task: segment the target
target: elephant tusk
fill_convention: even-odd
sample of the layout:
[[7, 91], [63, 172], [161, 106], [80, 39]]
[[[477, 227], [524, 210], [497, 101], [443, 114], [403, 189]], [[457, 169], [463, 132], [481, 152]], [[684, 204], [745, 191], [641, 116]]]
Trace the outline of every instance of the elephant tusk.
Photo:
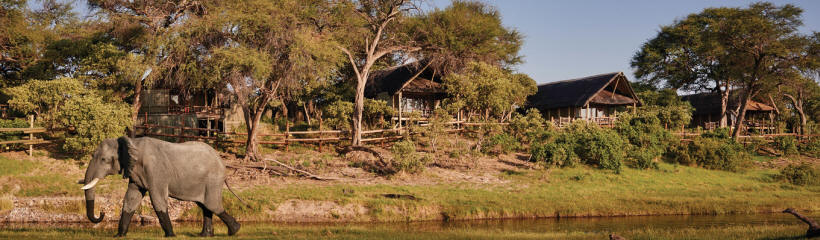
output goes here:
[[92, 188], [97, 184], [100, 179], [98, 178], [94, 178], [91, 182], [85, 185], [80, 189], [85, 190]]

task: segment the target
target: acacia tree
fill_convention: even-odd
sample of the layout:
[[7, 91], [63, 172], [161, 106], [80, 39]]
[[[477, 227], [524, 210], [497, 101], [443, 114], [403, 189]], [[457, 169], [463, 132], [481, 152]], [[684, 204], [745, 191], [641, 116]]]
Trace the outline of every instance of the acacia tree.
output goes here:
[[727, 111], [729, 96], [733, 83], [727, 72], [726, 59], [729, 55], [721, 46], [715, 44], [716, 40], [715, 32], [719, 31], [714, 23], [721, 21], [723, 13], [728, 9], [709, 8], [698, 14], [692, 14], [670, 25], [662, 27], [655, 37], [643, 44], [638, 52], [637, 51], [630, 62], [635, 71], [635, 76], [645, 83], [656, 87], [669, 88], [691, 91], [704, 91], [718, 92], [721, 96], [721, 106], [719, 127], [727, 127]]
[[226, 84], [242, 109], [248, 133], [246, 145], [246, 160], [258, 160], [257, 135], [260, 128], [260, 120], [266, 107], [274, 100], [281, 100], [283, 91], [286, 86], [298, 87], [306, 81], [314, 81], [323, 79], [330, 75], [341, 60], [334, 43], [330, 39], [330, 32], [325, 31], [329, 23], [333, 21], [327, 1], [319, 0], [309, 1], [293, 0], [268, 1], [264, 0], [240, 0], [214, 6], [221, 11], [203, 16], [192, 25], [189, 33], [185, 33], [194, 49], [206, 49], [204, 65], [212, 78], [203, 80]]
[[[132, 123], [136, 124], [139, 110], [141, 106], [140, 96], [145, 85], [167, 76], [162, 76], [158, 73], [163, 71], [152, 71], [163, 63], [166, 69], [173, 68], [175, 64], [168, 61], [173, 59], [166, 56], [163, 50], [168, 48], [167, 43], [162, 39], [173, 35], [176, 27], [181, 20], [206, 13], [206, 7], [197, 0], [160, 0], [140, 1], [118, 0], [89, 0], [89, 6], [93, 9], [98, 9], [110, 21], [111, 25], [107, 32], [115, 41], [117, 46], [123, 51], [140, 55], [140, 61], [145, 67], [143, 76], [133, 77], [127, 80], [134, 90], [131, 117]], [[134, 137], [136, 131], [131, 131], [131, 136]]]
[[717, 33], [717, 44], [730, 53], [727, 59], [728, 72], [743, 90], [740, 97], [740, 106], [732, 135], [736, 139], [744, 127], [745, 115], [748, 102], [759, 93], [764, 90], [775, 86], [778, 79], [795, 73], [799, 65], [807, 58], [816, 54], [806, 52], [807, 37], [798, 33], [797, 28], [802, 25], [801, 14], [803, 9], [787, 4], [779, 7], [769, 3], [756, 3], [745, 9], [730, 9], [726, 11], [724, 19], [716, 23], [721, 31]]
[[461, 74], [452, 74], [444, 78], [443, 85], [446, 91], [452, 98], [448, 104], [459, 109], [464, 109], [468, 111], [468, 118], [474, 115], [478, 115], [486, 121], [493, 117], [502, 121], [508, 119], [517, 106], [523, 106], [527, 96], [534, 94], [537, 90], [535, 81], [524, 74], [516, 73], [482, 62], [470, 62]]
[[351, 123], [352, 145], [357, 146], [361, 145], [362, 121], [365, 100], [364, 93], [366, 83], [375, 64], [383, 57], [389, 54], [400, 52], [408, 53], [417, 51], [421, 48], [411, 42], [407, 32], [401, 31], [401, 27], [409, 11], [416, 9], [412, 0], [362, 0], [354, 1], [350, 0], [344, 4], [345, 24], [340, 26], [340, 31], [339, 40], [341, 44], [337, 46], [346, 55], [355, 75], [356, 81], [353, 115]]

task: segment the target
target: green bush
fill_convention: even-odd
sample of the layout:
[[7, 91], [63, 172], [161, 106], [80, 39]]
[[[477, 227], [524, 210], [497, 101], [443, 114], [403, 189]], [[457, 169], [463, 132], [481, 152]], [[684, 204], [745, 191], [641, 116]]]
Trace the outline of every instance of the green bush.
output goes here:
[[665, 154], [669, 146], [680, 141], [661, 125], [661, 122], [657, 116], [657, 113], [649, 111], [640, 111], [634, 114], [625, 113], [619, 117], [614, 129], [632, 145], [633, 150], [629, 152], [629, 159], [634, 163], [633, 166], [640, 169], [652, 168], [656, 168], [657, 164], [652, 162], [656, 159]]
[[[26, 128], [30, 127], [28, 122], [24, 119], [0, 119], [0, 128]], [[23, 136], [27, 136], [27, 134], [23, 134], [22, 130], [17, 132], [0, 132], [0, 141], [22, 140]], [[8, 144], [3, 147], [7, 147], [10, 150], [17, 150], [24, 149], [25, 145], [21, 144]]]
[[732, 132], [730, 128], [718, 128], [710, 131], [706, 131], [701, 134], [701, 137], [706, 138], [726, 139], [730, 139], [731, 137]]
[[696, 164], [701, 167], [708, 169], [731, 171], [738, 171], [744, 164], [750, 160], [749, 154], [747, 153], [742, 145], [730, 139], [725, 139], [707, 138], [699, 137], [688, 143], [670, 149], [671, 154], [667, 154], [668, 161], [681, 164], [688, 165]]
[[579, 163], [579, 159], [574, 150], [573, 144], [569, 143], [557, 143], [552, 142], [548, 143], [536, 143], [532, 145], [530, 151], [532, 160], [546, 167], [556, 166], [561, 167], [571, 167], [575, 166]]
[[802, 154], [805, 154], [814, 157], [820, 157], [820, 140], [816, 138], [812, 138], [807, 141], [807, 142], [799, 144], [799, 149]]
[[779, 136], [774, 138], [773, 145], [784, 155], [794, 155], [798, 154], [797, 140], [792, 136]]
[[349, 130], [351, 126], [351, 118], [353, 111], [353, 102], [339, 100], [331, 103], [323, 108], [323, 124], [333, 129], [342, 130]]
[[532, 147], [531, 152], [532, 160], [543, 163], [548, 166], [552, 165], [557, 166], [572, 166], [576, 162], [598, 167], [602, 169], [620, 170], [622, 163], [626, 156], [627, 143], [614, 130], [601, 128], [594, 124], [587, 123], [583, 121], [575, 121], [568, 126], [557, 133], [553, 139], [544, 139], [541, 144], [536, 144]]
[[815, 185], [820, 184], [820, 172], [807, 163], [805, 163], [798, 165], [790, 165], [786, 167], [780, 171], [780, 177], [784, 179], [790, 183], [796, 185]]
[[531, 108], [527, 110], [526, 115], [521, 115], [515, 112], [506, 128], [507, 132], [524, 144], [530, 144], [535, 139], [539, 139], [551, 129], [551, 123], [543, 119], [541, 114], [536, 108]]
[[416, 151], [415, 143], [411, 141], [406, 140], [395, 143], [391, 148], [391, 152], [393, 155], [393, 159], [392, 166], [398, 171], [402, 171], [410, 173], [415, 173], [422, 172], [425, 168], [427, 164], [431, 161], [430, 157]]
[[58, 117], [60, 125], [67, 127], [68, 129], [63, 147], [65, 151], [83, 155], [90, 154], [104, 139], [122, 136], [126, 133], [126, 129], [131, 127], [131, 109], [129, 105], [122, 103], [106, 103], [99, 97], [92, 95], [86, 95], [84, 96], [71, 98], [68, 102], [59, 112]]
[[493, 155], [506, 154], [517, 150], [521, 148], [521, 145], [518, 139], [506, 133], [501, 133], [492, 136], [486, 141], [482, 144], [484, 144], [481, 149], [483, 153]]

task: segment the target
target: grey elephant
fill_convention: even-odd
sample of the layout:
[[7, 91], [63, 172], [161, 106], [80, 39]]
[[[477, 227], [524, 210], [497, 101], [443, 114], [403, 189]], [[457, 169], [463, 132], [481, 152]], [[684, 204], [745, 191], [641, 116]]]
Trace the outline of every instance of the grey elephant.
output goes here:
[[136, 138], [121, 137], [104, 140], [96, 150], [86, 171], [84, 179], [79, 182], [85, 184], [82, 188], [85, 192], [87, 216], [91, 222], [97, 223], [103, 220], [104, 212], [97, 218], [94, 214], [94, 186], [108, 175], [121, 174], [124, 178], [129, 179], [127, 191], [124, 198], [117, 236], [126, 236], [132, 217], [147, 191], [150, 195], [150, 199], [166, 237], [175, 236], [168, 213], [168, 196], [180, 200], [195, 202], [201, 208], [203, 215], [203, 227], [200, 236], [213, 236], [212, 217], [214, 213], [228, 226], [228, 235], [234, 235], [239, 231], [240, 225], [232, 216], [225, 212], [222, 203], [222, 183], [226, 184], [224, 175], [225, 167], [221, 159], [213, 148], [204, 143], [198, 142], [172, 143], [148, 137]]

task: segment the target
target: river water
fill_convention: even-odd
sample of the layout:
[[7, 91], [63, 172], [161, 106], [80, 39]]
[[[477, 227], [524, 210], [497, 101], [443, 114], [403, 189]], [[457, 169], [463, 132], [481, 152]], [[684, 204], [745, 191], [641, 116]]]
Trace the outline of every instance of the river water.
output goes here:
[[[423, 222], [379, 223], [243, 223], [243, 235], [252, 238], [267, 238], [271, 232], [283, 232], [295, 235], [279, 235], [280, 238], [315, 238], [319, 239], [335, 236], [347, 239], [358, 239], [364, 235], [371, 239], [373, 234], [380, 234], [378, 238], [391, 238], [391, 233], [405, 235], [419, 232], [428, 233], [459, 233], [447, 235], [431, 235], [419, 238], [427, 239], [445, 236], [468, 239], [474, 239], [468, 234], [472, 232], [497, 233], [478, 237], [491, 239], [518, 234], [530, 238], [528, 234], [561, 233], [590, 233], [593, 239], [612, 233], [619, 233], [647, 229], [660, 232], [672, 231], [683, 228], [706, 229], [730, 228], [740, 226], [753, 228], [788, 225], [790, 228], [788, 233], [781, 233], [784, 238], [799, 236], [806, 225], [799, 221], [792, 215], [780, 213], [766, 214], [737, 215], [651, 216], [575, 218], [547, 219], [519, 219], [456, 221], [447, 222], [431, 221]], [[71, 232], [79, 238], [94, 238], [111, 235], [116, 231], [116, 222], [110, 222], [98, 226], [88, 223], [64, 224], [0, 224], [0, 237], [25, 238], [49, 235], [49, 229], [60, 229], [59, 232]], [[186, 223], [175, 223], [175, 227], [182, 236], [194, 236], [198, 231], [200, 223], [188, 222]], [[157, 223], [146, 226], [132, 226], [132, 233], [142, 231], [144, 235], [136, 236], [161, 236]], [[341, 231], [350, 235], [320, 235], [329, 231]], [[806, 214], [814, 219], [820, 220], [820, 212]], [[218, 234], [225, 227], [220, 224], [215, 226]], [[72, 235], [56, 235], [60, 237], [72, 238]], [[362, 229], [368, 230], [377, 229], [375, 233], [364, 231]], [[706, 235], [694, 239], [710, 238]], [[28, 235], [13, 235], [23, 233]], [[214, 218], [215, 223], [219, 220]]]

